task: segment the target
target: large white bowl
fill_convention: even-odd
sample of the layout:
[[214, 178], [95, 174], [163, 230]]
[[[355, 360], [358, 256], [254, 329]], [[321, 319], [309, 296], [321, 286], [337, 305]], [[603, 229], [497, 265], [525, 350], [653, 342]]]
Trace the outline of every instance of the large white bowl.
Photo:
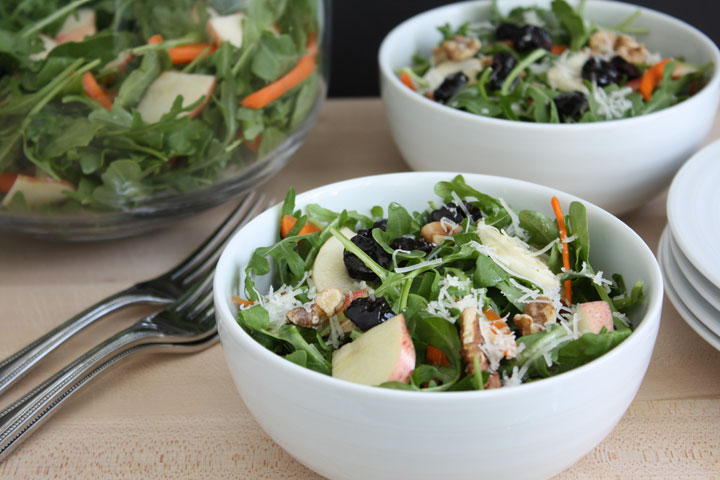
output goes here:
[[[428, 11], [403, 22], [389, 33], [380, 47], [379, 58], [382, 96], [394, 140], [409, 166], [416, 170], [457, 170], [513, 177], [554, 187], [582, 197], [616, 214], [625, 213], [641, 205], [664, 189], [680, 166], [702, 145], [714, 121], [720, 89], [720, 51], [708, 37], [688, 24], [659, 12], [629, 4], [605, 1], [589, 1], [584, 9], [586, 17], [604, 25], [615, 25], [639, 9], [643, 12], [635, 25], [648, 28], [651, 33], [641, 39], [653, 51], [667, 56], [684, 57], [690, 62], [702, 64], [714, 61], [715, 67], [709, 84], [690, 99], [672, 107], [642, 117], [589, 124], [539, 124], [481, 117], [439, 104], [413, 92], [401, 83], [393, 71], [410, 65], [413, 54], [427, 55], [442, 38], [435, 28], [445, 23], [458, 26], [472, 19], [489, 18], [490, 2], [484, 0], [453, 4]], [[504, 0], [498, 3], [504, 12], [518, 5], [549, 5], [551, 0]]]
[[[500, 478], [517, 479], [546, 478], [572, 465], [608, 435], [633, 400], [650, 360], [660, 321], [663, 288], [661, 273], [652, 253], [639, 236], [617, 218], [595, 206], [587, 204], [593, 266], [604, 271], [622, 273], [628, 285], [644, 279], [647, 302], [634, 320], [638, 327], [622, 344], [593, 362], [561, 375], [529, 384], [487, 391], [424, 393], [391, 390], [355, 384], [325, 376], [292, 363], [263, 348], [238, 325], [231, 295], [242, 291], [244, 269], [254, 249], [275, 243], [280, 212], [278, 205], [256, 218], [234, 236], [219, 260], [214, 283], [216, 312], [225, 358], [244, 403], [267, 434], [301, 463], [330, 479], [428, 479]], [[439, 200], [432, 192], [436, 181], [452, 179], [453, 173], [415, 172], [366, 177], [332, 184], [298, 195], [297, 204], [317, 203], [332, 210], [353, 209], [367, 213], [372, 206], [398, 201], [412, 211], [427, 208], [427, 200]], [[531, 208], [552, 216], [550, 197], [556, 193], [565, 208], [574, 197], [545, 187], [507, 178], [467, 174], [466, 181], [481, 191], [501, 197], [517, 209]]]

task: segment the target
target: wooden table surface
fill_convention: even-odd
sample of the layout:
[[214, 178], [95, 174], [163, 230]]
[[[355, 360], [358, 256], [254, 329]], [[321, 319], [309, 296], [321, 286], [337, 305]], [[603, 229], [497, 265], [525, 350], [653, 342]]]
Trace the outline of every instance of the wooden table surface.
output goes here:
[[[153, 354], [131, 357], [76, 394], [0, 466], [0, 479], [79, 479], [83, 478], [144, 479], [314, 479], [319, 477], [290, 457], [263, 432], [250, 415], [236, 391], [223, 358], [220, 345], [194, 355]], [[556, 478], [720, 478], [720, 353], [700, 338], [666, 300], [653, 359], [637, 397], [614, 431], [582, 460]], [[135, 238], [104, 242], [71, 244], [53, 243], [7, 234], [0, 239], [0, 358], [4, 358], [51, 328], [105, 296], [168, 269], [201, 242], [230, 209], [224, 205], [187, 220], [167, 230]], [[330, 182], [366, 175], [408, 170], [390, 136], [379, 99], [327, 101], [308, 140], [281, 173], [263, 187], [280, 201], [291, 184], [299, 192]], [[95, 324], [45, 360], [39, 370], [30, 374], [0, 399], [0, 409], [70, 360], [146, 311], [136, 307]], [[655, 250], [666, 220], [664, 195], [623, 218]], [[710, 138], [720, 138], [720, 122], [717, 123]]]

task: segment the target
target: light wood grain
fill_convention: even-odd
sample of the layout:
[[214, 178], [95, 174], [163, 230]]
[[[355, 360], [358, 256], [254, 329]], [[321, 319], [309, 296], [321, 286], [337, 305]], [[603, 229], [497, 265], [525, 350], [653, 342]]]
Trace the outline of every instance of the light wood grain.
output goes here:
[[[320, 478], [290, 457], [264, 434], [241, 402], [224, 362], [221, 347], [189, 356], [158, 354], [130, 358], [77, 394], [9, 458], [0, 465], [0, 479], [234, 479], [238, 478], [306, 480]], [[720, 479], [720, 353], [695, 335], [666, 300], [659, 336], [650, 367], [635, 401], [612, 433], [581, 461], [557, 477], [562, 479], [651, 478]], [[6, 234], [0, 240], [0, 358], [7, 355], [70, 316], [108, 294], [167, 269], [182, 258], [208, 234], [230, 208], [226, 205], [193, 217], [169, 229], [140, 237], [99, 243], [66, 244], [45, 242]], [[408, 170], [392, 142], [379, 100], [329, 100], [308, 140], [282, 172], [263, 187], [279, 201], [291, 184], [300, 192], [325, 183], [364, 175]], [[147, 309], [135, 308], [92, 326], [52, 356], [1, 400], [2, 406], [103, 338], [125, 326]], [[655, 249], [666, 221], [663, 195], [624, 218]], [[720, 126], [716, 124], [711, 138], [720, 138]]]

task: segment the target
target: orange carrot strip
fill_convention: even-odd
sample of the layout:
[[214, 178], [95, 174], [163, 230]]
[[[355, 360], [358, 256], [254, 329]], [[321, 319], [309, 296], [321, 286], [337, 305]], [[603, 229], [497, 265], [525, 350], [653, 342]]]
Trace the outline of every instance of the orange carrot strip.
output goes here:
[[173, 64], [186, 64], [191, 62], [199, 56], [204, 54], [206, 56], [215, 51], [217, 47], [211, 44], [189, 44], [168, 49], [167, 52], [170, 56], [171, 60]]
[[263, 108], [273, 101], [279, 98], [292, 88], [300, 83], [307, 78], [315, 71], [316, 65], [315, 61], [317, 54], [317, 45], [316, 38], [311, 35], [308, 40], [307, 52], [290, 71], [277, 80], [245, 97], [241, 103], [245, 108], [258, 109]]
[[412, 90], [416, 90], [413, 80], [407, 72], [403, 71], [400, 76], [400, 78], [401, 82]]
[[154, 34], [149, 38], [147, 42], [149, 45], [161, 43], [164, 39], [162, 35], [158, 34]]
[[431, 345], [427, 345], [426, 358], [427, 362], [431, 365], [448, 367], [450, 364], [446, 356], [443, 351]]
[[18, 175], [17, 173], [11, 173], [8, 172], [0, 174], [0, 192], [4, 193], [8, 193], [15, 181]]
[[[566, 270], [570, 270], [570, 266], [569, 249], [567, 241], [568, 236], [564, 221], [564, 218], [559, 201], [556, 197], [552, 197], [551, 201], [553, 210], [556, 216], [559, 231], [563, 249], [562, 252], [563, 266]], [[572, 304], [571, 283], [570, 279], [564, 282], [565, 292], [565, 300], [567, 305]]]
[[112, 109], [112, 102], [107, 94], [98, 83], [94, 76], [89, 72], [85, 72], [82, 77], [82, 83], [85, 93], [91, 98], [102, 105], [102, 106], [108, 110]]
[[488, 309], [483, 312], [485, 316], [490, 322], [492, 327], [499, 332], [505, 333], [509, 333], [510, 330], [505, 320], [501, 317], [494, 311], [490, 309]]
[[[290, 215], [284, 215], [281, 220], [281, 235], [283, 238], [286, 237], [295, 225], [298, 219]], [[304, 235], [320, 231], [320, 229], [309, 222], [306, 222], [302, 229], [298, 233], [298, 235]]]
[[559, 45], [553, 44], [551, 48], [551, 53], [556, 54], [554, 55], [559, 55], [563, 53], [567, 50], [568, 47], [564, 45]]
[[232, 301], [238, 305], [247, 306], [245, 307], [254, 305], [253, 301], [246, 300], [238, 296], [233, 295], [232, 297]]
[[671, 59], [665, 59], [649, 68], [642, 75], [639, 89], [645, 101], [648, 101], [651, 97], [654, 90], [662, 78], [665, 66]]

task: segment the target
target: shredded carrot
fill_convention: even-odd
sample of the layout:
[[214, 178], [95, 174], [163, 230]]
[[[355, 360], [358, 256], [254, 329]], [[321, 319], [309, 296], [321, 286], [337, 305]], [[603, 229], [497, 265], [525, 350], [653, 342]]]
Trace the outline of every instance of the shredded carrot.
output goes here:
[[[551, 204], [557, 219], [557, 223], [562, 244], [562, 254], [563, 266], [566, 270], [570, 270], [570, 266], [569, 249], [567, 241], [566, 241], [568, 237], [563, 215], [559, 201], [556, 197], [552, 197]], [[565, 300], [567, 305], [570, 305], [572, 302], [571, 281], [567, 279], [564, 283], [565, 291]]]
[[263, 108], [278, 98], [310, 76], [316, 70], [316, 58], [318, 49], [315, 35], [310, 35], [308, 41], [307, 52], [290, 71], [277, 80], [245, 97], [241, 103], [245, 108], [258, 109]]
[[11, 173], [8, 172], [0, 174], [0, 192], [4, 193], [8, 193], [15, 181], [18, 175], [17, 173]]
[[238, 296], [233, 295], [232, 297], [232, 301], [238, 305], [247, 306], [245, 307], [254, 305], [253, 301], [246, 300]]
[[158, 34], [154, 34], [148, 39], [147, 43], [150, 45], [161, 43], [164, 39], [162, 35]]
[[669, 58], [657, 63], [646, 70], [641, 77], [639, 90], [645, 101], [648, 101], [651, 97], [654, 90], [662, 78], [665, 66], [670, 60]]
[[[296, 218], [290, 215], [284, 215], [281, 220], [281, 235], [283, 238], [286, 237], [295, 225], [297, 221]], [[320, 229], [313, 225], [309, 222], [306, 222], [302, 229], [298, 233], [298, 235], [304, 235], [320, 231]]]
[[85, 93], [91, 98], [102, 105], [102, 106], [108, 110], [112, 109], [112, 102], [108, 94], [104, 91], [95, 78], [90, 72], [85, 72], [82, 77], [82, 83]]
[[560, 55], [566, 51], [568, 47], [564, 45], [559, 45], [553, 44], [551, 48], [551, 53], [555, 54], [556, 55]]
[[186, 64], [191, 62], [201, 55], [206, 57], [217, 49], [216, 45], [201, 43], [203, 44], [190, 44], [171, 48], [167, 50], [173, 64]]
[[416, 90], [413, 80], [407, 72], [403, 71], [400, 76], [400, 78], [401, 82], [412, 90]]
[[431, 345], [427, 345], [426, 358], [427, 362], [431, 365], [448, 367], [450, 364], [446, 356], [443, 351]]
[[262, 141], [262, 134], [258, 134], [252, 141], [245, 140], [243, 143], [246, 147], [254, 153], [257, 154], [261, 143]]
[[485, 316], [496, 331], [504, 333], [510, 333], [510, 329], [507, 324], [505, 320], [501, 317], [494, 311], [490, 309], [488, 309], [483, 312]]

